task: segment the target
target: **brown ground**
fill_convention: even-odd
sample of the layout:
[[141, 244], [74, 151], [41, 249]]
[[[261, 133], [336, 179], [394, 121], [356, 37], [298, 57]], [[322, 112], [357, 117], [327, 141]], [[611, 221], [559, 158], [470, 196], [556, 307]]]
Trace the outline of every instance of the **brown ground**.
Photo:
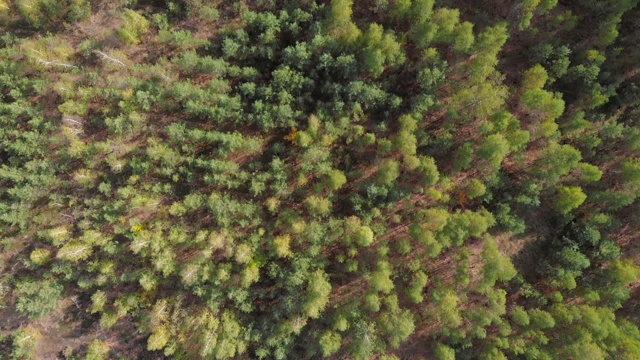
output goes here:
[[[111, 349], [110, 355], [114, 358], [123, 357], [129, 359], [165, 359], [163, 355], [157, 352], [151, 353], [146, 351], [146, 337], [138, 335], [133, 323], [130, 318], [121, 319], [113, 328], [105, 329], [100, 327], [98, 317], [88, 314], [85, 310], [88, 304], [79, 300], [68, 297], [60, 301], [58, 308], [41, 319], [32, 322], [24, 315], [18, 312], [13, 305], [7, 307], [0, 311], [0, 337], [10, 336], [11, 332], [28, 325], [35, 327], [41, 334], [36, 346], [36, 359], [63, 359], [71, 354], [84, 356], [88, 345], [95, 339], [99, 339], [106, 343]], [[4, 344], [0, 344], [0, 354], [10, 352], [9, 340]]]

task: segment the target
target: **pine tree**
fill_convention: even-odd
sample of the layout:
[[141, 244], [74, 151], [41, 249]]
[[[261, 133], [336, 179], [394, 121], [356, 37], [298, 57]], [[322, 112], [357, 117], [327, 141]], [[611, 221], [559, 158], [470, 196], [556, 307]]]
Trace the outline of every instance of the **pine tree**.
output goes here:
[[102, 360], [106, 358], [109, 352], [109, 346], [100, 339], [94, 339], [89, 345], [86, 356], [85, 360]]
[[41, 334], [37, 329], [32, 326], [28, 326], [15, 332], [12, 335], [13, 349], [11, 353], [11, 359], [25, 359], [29, 360], [36, 359], [36, 345], [38, 340], [41, 336]]
[[341, 343], [341, 338], [340, 334], [330, 331], [325, 331], [319, 339], [319, 342], [323, 356], [329, 356], [333, 354], [340, 349]]
[[318, 318], [328, 302], [331, 289], [331, 284], [326, 279], [326, 274], [321, 270], [317, 270], [309, 276], [306, 297], [305, 295], [303, 308], [306, 315], [312, 318]]
[[558, 194], [554, 202], [554, 206], [561, 214], [566, 214], [578, 207], [586, 200], [587, 196], [580, 187], [569, 187], [563, 186], [558, 189]]
[[33, 281], [26, 280], [17, 284], [15, 290], [17, 296], [16, 308], [21, 312], [33, 319], [37, 319], [56, 309], [59, 300], [62, 296], [63, 286], [56, 282], [51, 280]]

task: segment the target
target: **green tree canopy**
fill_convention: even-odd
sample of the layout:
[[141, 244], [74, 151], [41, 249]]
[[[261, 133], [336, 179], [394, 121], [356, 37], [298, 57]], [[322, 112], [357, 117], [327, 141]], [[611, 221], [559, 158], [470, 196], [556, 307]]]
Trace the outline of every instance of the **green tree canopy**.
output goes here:
[[63, 286], [55, 281], [49, 280], [44, 280], [40, 281], [25, 281], [17, 284], [15, 290], [17, 297], [16, 309], [33, 319], [37, 319], [42, 317], [56, 308], [60, 299], [62, 298]]
[[569, 187], [563, 186], [558, 189], [558, 194], [554, 202], [554, 206], [557, 210], [563, 214], [565, 214], [575, 209], [581, 205], [586, 200], [587, 196], [580, 187]]

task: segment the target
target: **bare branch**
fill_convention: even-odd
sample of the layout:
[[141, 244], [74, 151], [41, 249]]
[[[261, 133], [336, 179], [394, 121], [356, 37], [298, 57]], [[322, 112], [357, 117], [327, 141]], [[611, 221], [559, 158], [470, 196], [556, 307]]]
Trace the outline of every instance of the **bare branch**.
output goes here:
[[48, 66], [52, 65], [59, 66], [67, 68], [72, 68], [77, 66], [74, 65], [50, 61], [47, 61], [43, 59], [39, 58], [37, 58], [38, 62], [42, 63], [43, 64], [48, 67]]
[[62, 120], [70, 122], [77, 125], [82, 126], [83, 124], [82, 122], [68, 117], [66, 118], [65, 118]]
[[73, 296], [71, 296], [70, 299], [76, 307], [78, 309], [80, 309], [80, 307], [77, 302], [77, 296], [75, 295]]
[[126, 64], [119, 60], [108, 55], [101, 51], [96, 50], [95, 53], [96, 53], [102, 56], [102, 58], [108, 60], [121, 66], [126, 67]]

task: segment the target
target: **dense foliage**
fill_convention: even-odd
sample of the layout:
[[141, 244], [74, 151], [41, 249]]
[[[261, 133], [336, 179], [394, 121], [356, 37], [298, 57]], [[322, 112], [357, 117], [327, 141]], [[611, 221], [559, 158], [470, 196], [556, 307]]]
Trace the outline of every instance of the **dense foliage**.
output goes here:
[[[14, 325], [0, 329], [0, 359], [71, 358], [101, 359], [164, 356], [180, 359], [304, 359], [328, 357], [362, 359], [640, 359], [637, 246], [640, 187], [640, 116], [638, 0], [601, 0], [437, 1], [433, 0], [171, 1], [0, 0], [0, 274], [0, 319]], [[43, 346], [62, 319], [76, 321], [83, 339]]]

